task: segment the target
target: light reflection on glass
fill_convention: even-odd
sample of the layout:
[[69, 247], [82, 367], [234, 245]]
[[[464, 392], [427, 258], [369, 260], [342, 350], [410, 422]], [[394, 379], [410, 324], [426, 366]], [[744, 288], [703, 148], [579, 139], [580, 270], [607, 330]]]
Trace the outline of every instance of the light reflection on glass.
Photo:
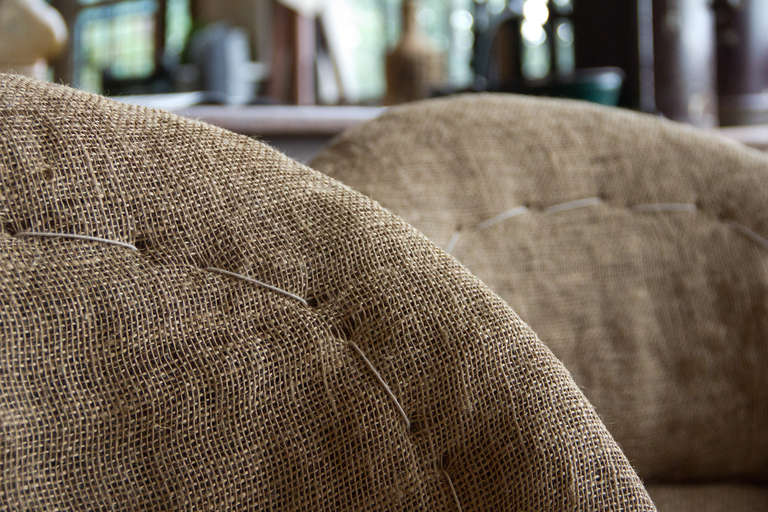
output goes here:
[[549, 17], [549, 11], [546, 0], [526, 0], [523, 5], [523, 15], [526, 21], [537, 24], [541, 26], [545, 24]]
[[546, 40], [546, 34], [542, 25], [532, 22], [527, 19], [525, 19], [522, 24], [521, 29], [521, 33], [526, 43], [536, 46], [543, 44]]
[[572, 45], [574, 41], [573, 28], [571, 22], [559, 22], [557, 29], [557, 34], [559, 41], [563, 44], [568, 45]]
[[471, 30], [473, 23], [473, 16], [468, 10], [464, 9], [456, 9], [451, 15], [451, 24], [454, 30], [461, 31], [467, 31]]
[[563, 14], [567, 14], [571, 13], [573, 8], [573, 4], [572, 0], [551, 0], [558, 12]]
[[575, 67], [574, 32], [572, 22], [566, 19], [558, 22], [556, 26], [557, 62], [557, 70], [560, 75], [567, 75], [573, 72]]
[[488, 10], [491, 15], [498, 15], [503, 11], [506, 6], [506, 0], [487, 0]]

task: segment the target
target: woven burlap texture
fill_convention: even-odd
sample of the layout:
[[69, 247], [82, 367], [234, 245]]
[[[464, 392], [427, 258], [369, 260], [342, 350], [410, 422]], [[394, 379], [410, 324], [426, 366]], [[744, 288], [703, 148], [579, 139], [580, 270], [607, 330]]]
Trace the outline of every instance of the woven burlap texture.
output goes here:
[[496, 95], [479, 95], [429, 101], [391, 110], [378, 119], [347, 132], [312, 162], [313, 166], [377, 200], [443, 246], [502, 297], [528, 322], [571, 372], [645, 482], [705, 483], [742, 481], [765, 486], [768, 481], [768, 221], [768, 156], [736, 143], [651, 116], [577, 102]]
[[[484, 510], [655, 510], [641, 483], [567, 371], [508, 306], [454, 260], [409, 225], [365, 197], [255, 141], [201, 123], [14, 76], [0, 78], [0, 213], [3, 223], [0, 257], [0, 366], [0, 508], [16, 510]], [[30, 232], [77, 234], [128, 243], [137, 249], [91, 240], [34, 236]], [[254, 279], [299, 296], [304, 302], [219, 270]]]

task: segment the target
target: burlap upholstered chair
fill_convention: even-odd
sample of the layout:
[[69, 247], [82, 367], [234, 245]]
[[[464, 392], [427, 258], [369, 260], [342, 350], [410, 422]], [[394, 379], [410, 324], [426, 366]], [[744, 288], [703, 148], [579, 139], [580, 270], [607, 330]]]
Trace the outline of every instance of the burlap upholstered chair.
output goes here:
[[511, 305], [565, 364], [627, 455], [661, 511], [768, 511], [768, 156], [657, 118], [573, 102], [506, 96], [475, 96], [431, 101], [393, 109], [380, 118], [343, 135], [312, 163], [316, 168], [371, 196], [445, 247]]
[[0, 76], [0, 463], [0, 510], [288, 510], [331, 511], [418, 510], [655, 511], [638, 477], [568, 373], [509, 306], [423, 235], [367, 198], [253, 140], [165, 113], [132, 107], [80, 92], [12, 76]]

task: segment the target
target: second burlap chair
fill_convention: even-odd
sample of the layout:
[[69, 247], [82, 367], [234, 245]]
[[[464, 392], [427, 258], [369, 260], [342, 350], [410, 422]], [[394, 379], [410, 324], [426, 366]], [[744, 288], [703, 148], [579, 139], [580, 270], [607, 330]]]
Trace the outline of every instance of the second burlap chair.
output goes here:
[[344, 134], [310, 165], [362, 191], [409, 221], [450, 252], [510, 303], [569, 369], [641, 475], [661, 510], [768, 510], [768, 292], [768, 157], [742, 146], [656, 118], [574, 102], [482, 95], [429, 101], [393, 109], [378, 119]]

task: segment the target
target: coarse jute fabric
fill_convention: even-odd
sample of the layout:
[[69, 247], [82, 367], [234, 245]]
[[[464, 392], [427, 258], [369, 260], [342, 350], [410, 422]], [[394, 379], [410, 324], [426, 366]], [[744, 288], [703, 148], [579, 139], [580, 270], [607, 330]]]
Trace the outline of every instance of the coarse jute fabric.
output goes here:
[[768, 159], [765, 155], [717, 137], [653, 117], [578, 102], [495, 95], [482, 95], [429, 101], [390, 110], [376, 120], [345, 133], [311, 165], [374, 198], [445, 247], [511, 305], [569, 369], [642, 478], [649, 483], [740, 481], [768, 484]]
[[[367, 198], [253, 140], [171, 114], [124, 105], [94, 95], [14, 76], [0, 77], [0, 305], [0, 429], [0, 508], [8, 510], [437, 510], [621, 510], [655, 510], [638, 477], [568, 373], [505, 302], [412, 227]], [[96, 237], [129, 245], [63, 237], [52, 238], [33, 233], [57, 233]], [[254, 279], [299, 296], [292, 297], [244, 279]]]

